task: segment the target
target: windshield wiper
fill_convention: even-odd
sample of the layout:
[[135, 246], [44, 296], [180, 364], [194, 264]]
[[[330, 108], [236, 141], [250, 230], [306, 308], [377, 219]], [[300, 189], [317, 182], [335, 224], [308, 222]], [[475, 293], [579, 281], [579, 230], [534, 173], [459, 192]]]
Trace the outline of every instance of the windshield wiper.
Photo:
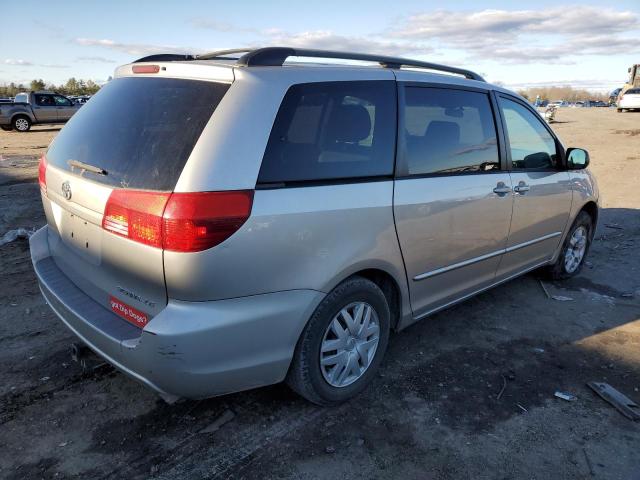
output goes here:
[[79, 168], [85, 171], [87, 171], [101, 175], [108, 175], [107, 171], [99, 167], [95, 166], [76, 160], [70, 160], [67, 162], [69, 166]]

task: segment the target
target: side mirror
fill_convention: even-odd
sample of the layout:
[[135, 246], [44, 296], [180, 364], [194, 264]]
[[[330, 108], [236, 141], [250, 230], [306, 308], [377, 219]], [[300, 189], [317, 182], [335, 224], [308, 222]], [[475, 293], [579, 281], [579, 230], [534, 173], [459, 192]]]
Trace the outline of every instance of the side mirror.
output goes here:
[[589, 164], [590, 160], [588, 152], [586, 150], [578, 148], [569, 148], [566, 153], [567, 165], [569, 169], [585, 169]]

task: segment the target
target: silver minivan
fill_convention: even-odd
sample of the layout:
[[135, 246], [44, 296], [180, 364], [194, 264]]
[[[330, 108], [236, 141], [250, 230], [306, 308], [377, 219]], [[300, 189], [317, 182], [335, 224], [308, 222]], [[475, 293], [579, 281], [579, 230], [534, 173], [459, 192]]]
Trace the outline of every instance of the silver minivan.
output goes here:
[[[40, 162], [39, 178], [47, 224], [30, 238], [32, 261], [45, 299], [62, 321], [89, 347], [125, 373], [158, 391], [166, 399], [203, 398], [286, 381], [295, 391], [316, 404], [332, 405], [353, 397], [370, 382], [382, 360], [391, 333], [455, 303], [541, 266], [556, 280], [577, 274], [592, 241], [598, 215], [598, 193], [585, 150], [565, 148], [527, 100], [467, 70], [399, 58], [275, 47], [200, 55], [155, 55], [118, 68], [114, 77], [64, 127]], [[319, 59], [339, 58], [341, 63], [319, 63]]]

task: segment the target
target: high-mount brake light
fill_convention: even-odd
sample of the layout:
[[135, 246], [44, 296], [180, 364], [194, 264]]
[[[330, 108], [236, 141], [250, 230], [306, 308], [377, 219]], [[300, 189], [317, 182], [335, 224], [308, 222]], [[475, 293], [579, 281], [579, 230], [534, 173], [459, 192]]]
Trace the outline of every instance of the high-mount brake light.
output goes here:
[[169, 193], [127, 190], [113, 190], [106, 205], [102, 223], [104, 229], [113, 233], [150, 246], [178, 252], [195, 252], [205, 250], [219, 244], [235, 233], [246, 221], [250, 215], [253, 201], [253, 190], [191, 193]]
[[134, 65], [132, 68], [133, 73], [136, 74], [154, 73], [158, 73], [160, 70], [160, 66], [158, 65]]
[[47, 162], [46, 156], [43, 154], [40, 159], [38, 168], [38, 172], [39, 184], [42, 192], [46, 194], [47, 192], [46, 176]]

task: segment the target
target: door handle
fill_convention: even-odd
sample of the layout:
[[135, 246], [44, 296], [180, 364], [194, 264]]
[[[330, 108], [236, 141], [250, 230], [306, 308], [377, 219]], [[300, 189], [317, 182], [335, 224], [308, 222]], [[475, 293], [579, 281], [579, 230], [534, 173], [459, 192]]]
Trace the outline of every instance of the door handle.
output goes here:
[[522, 180], [518, 185], [513, 188], [514, 192], [518, 193], [523, 194], [530, 190], [530, 186], [525, 183]]
[[494, 187], [493, 192], [499, 195], [504, 195], [509, 193], [512, 191], [511, 187], [507, 186], [504, 182], [499, 182], [495, 188]]

